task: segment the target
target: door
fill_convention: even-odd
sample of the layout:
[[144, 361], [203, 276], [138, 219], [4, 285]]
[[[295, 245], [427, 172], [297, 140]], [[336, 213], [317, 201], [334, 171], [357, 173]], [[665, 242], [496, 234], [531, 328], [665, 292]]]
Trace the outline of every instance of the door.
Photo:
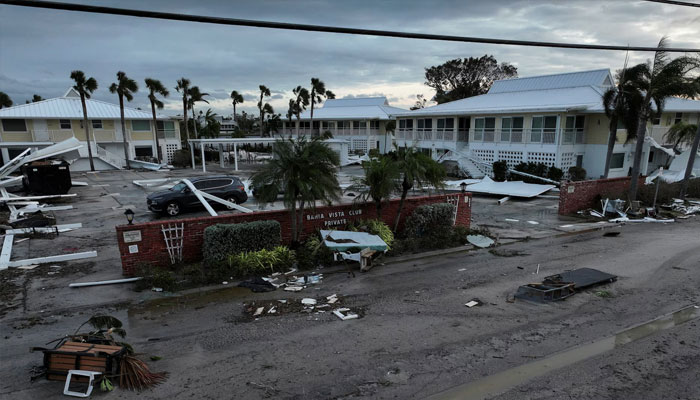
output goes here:
[[577, 155], [576, 158], [576, 166], [580, 168], [582, 167], [583, 161], [583, 155]]

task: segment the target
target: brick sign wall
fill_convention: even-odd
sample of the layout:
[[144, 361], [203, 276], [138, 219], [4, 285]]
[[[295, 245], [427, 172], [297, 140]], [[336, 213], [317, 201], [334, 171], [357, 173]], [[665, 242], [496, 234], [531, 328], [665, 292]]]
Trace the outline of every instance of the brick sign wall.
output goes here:
[[[203, 217], [173, 220], [156, 221], [116, 227], [118, 243], [124, 275], [129, 276], [133, 275], [137, 266], [141, 264], [165, 267], [170, 266], [170, 260], [162, 231], [162, 227], [184, 224], [184, 238], [183, 257], [185, 262], [196, 262], [202, 259], [203, 232], [206, 227], [217, 224], [227, 224], [266, 220], [275, 220], [280, 222], [282, 230], [282, 243], [289, 244], [291, 240], [291, 213], [286, 210], [273, 210], [242, 214], [227, 214], [214, 217]], [[351, 220], [376, 218], [376, 207], [372, 204], [353, 204], [323, 207], [305, 211], [302, 237], [321, 229], [342, 229]], [[469, 227], [471, 216], [471, 193], [450, 195], [442, 195], [407, 198], [402, 213], [401, 227], [406, 216], [410, 215], [416, 207], [426, 204], [444, 203], [450, 198], [458, 200], [456, 224]], [[398, 209], [399, 200], [392, 200], [382, 208], [383, 221], [392, 227]]]
[[[563, 215], [571, 214], [581, 210], [592, 208], [599, 209], [601, 206], [595, 202], [602, 196], [622, 197], [624, 193], [628, 190], [631, 181], [631, 177], [622, 177], [618, 178], [614, 178], [573, 182], [563, 182], [560, 189], [559, 205], [558, 214]], [[640, 177], [640, 185], [644, 185], [644, 177]]]

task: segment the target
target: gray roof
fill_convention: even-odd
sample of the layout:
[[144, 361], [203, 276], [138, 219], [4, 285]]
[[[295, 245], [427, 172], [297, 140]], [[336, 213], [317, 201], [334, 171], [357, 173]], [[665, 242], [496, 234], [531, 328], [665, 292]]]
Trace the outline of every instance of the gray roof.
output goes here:
[[[23, 104], [7, 108], [0, 109], [0, 118], [48, 119], [83, 119], [83, 114], [81, 101], [74, 91], [70, 90], [64, 96], [27, 104]], [[89, 119], [120, 119], [120, 109], [119, 105], [92, 99], [86, 99], [86, 106]], [[139, 119], [148, 120], [152, 119], [151, 110], [140, 110], [124, 107], [125, 119]], [[164, 115], [157, 115], [157, 119], [169, 119], [169, 117]]]
[[[378, 97], [376, 98], [330, 99], [325, 102], [322, 108], [314, 108], [314, 120], [390, 120], [398, 113], [405, 113], [407, 110], [395, 107], [389, 106], [386, 97]], [[300, 119], [310, 119], [310, 111], [308, 109], [301, 114]]]
[[352, 106], [350, 107], [363, 106], [377, 106], [388, 105], [388, 101], [386, 97], [369, 97], [367, 98], [354, 98], [332, 99], [327, 100], [324, 104], [324, 108], [335, 107], [345, 107]]
[[608, 68], [598, 70], [586, 71], [558, 74], [499, 80], [494, 82], [488, 93], [490, 94], [536, 90], [568, 88], [585, 86], [604, 87], [612, 86], [613, 79]]

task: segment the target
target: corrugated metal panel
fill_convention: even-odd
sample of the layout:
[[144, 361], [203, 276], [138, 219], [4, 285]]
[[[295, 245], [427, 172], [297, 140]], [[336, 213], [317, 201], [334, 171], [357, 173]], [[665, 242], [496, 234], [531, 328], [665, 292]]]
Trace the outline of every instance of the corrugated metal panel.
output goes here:
[[330, 99], [325, 101], [323, 108], [338, 107], [347, 107], [370, 106], [377, 106], [388, 105], [387, 97], [374, 97], [370, 98], [358, 98], [336, 99]]
[[[49, 118], [82, 119], [83, 115], [81, 102], [79, 98], [69, 97], [59, 97], [34, 103], [18, 105], [13, 107], [0, 109], [0, 118]], [[85, 101], [89, 119], [120, 119], [120, 109], [118, 105], [97, 100], [89, 99]], [[131, 108], [125, 107], [125, 119], [152, 119], [151, 113]], [[157, 115], [158, 119], [168, 119], [168, 117], [163, 115]]]
[[527, 91], [549, 89], [569, 88], [585, 86], [603, 86], [611, 73], [608, 69], [596, 70], [559, 74], [510, 79], [495, 81], [488, 93], [494, 94], [499, 93]]

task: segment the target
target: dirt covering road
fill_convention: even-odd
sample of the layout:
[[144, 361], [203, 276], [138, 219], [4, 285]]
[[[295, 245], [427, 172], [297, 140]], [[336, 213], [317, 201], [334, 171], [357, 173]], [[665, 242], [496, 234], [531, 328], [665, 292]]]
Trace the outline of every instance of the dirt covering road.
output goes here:
[[[41, 355], [26, 350], [76, 329], [92, 312], [108, 312], [125, 321], [127, 340], [146, 356], [159, 356], [163, 359], [151, 363], [153, 370], [170, 372], [168, 380], [160, 386], [138, 394], [118, 389], [109, 398], [174, 399], [186, 398], [287, 399], [423, 398], [548, 356], [574, 346], [590, 343], [700, 301], [700, 217], [671, 224], [639, 224], [620, 227], [619, 237], [604, 237], [602, 230], [520, 242], [500, 247], [508, 253], [478, 250], [376, 267], [370, 272], [349, 279], [345, 273], [326, 274], [322, 282], [297, 293], [284, 292], [252, 293], [246, 289], [237, 288], [92, 310], [70, 310], [57, 313], [47, 310], [30, 324], [25, 318], [5, 318], [1, 326], [3, 367], [0, 373], [0, 398], [17, 399], [58, 398], [63, 386], [46, 380], [29, 381], [30, 367], [41, 364]], [[506, 389], [495, 388], [488, 396], [498, 399], [695, 399], [700, 398], [700, 319], [695, 319]], [[540, 264], [540, 276], [587, 266], [619, 275], [619, 281], [579, 293], [563, 302], [542, 305], [510, 300], [518, 285], [538, 280], [535, 270]], [[253, 302], [310, 298], [322, 299], [333, 294], [340, 296], [344, 307], [360, 311], [358, 319], [342, 321], [330, 313], [303, 312], [298, 308], [255, 320], [247, 312]], [[82, 288], [84, 296], [97, 296], [101, 288]], [[484, 305], [468, 308], [464, 304], [477, 297]]]

